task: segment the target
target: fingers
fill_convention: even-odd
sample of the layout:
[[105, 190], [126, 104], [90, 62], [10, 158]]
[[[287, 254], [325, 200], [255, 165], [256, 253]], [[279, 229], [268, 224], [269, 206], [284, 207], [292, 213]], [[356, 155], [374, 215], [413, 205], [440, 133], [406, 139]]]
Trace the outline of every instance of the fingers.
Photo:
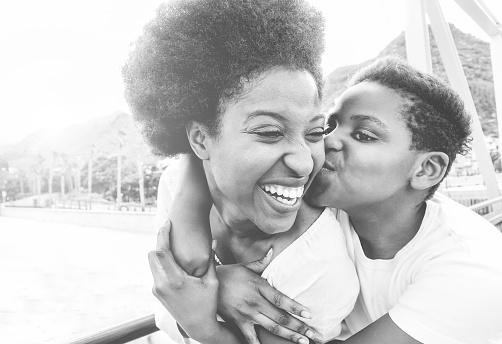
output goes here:
[[262, 314], [259, 314], [256, 318], [257, 322], [264, 328], [270, 332], [275, 335], [289, 340], [296, 343], [303, 344], [309, 344], [309, 339], [305, 336], [286, 327], [280, 325], [273, 320]]
[[263, 296], [270, 302], [278, 308], [280, 308], [290, 313], [306, 319], [311, 319], [312, 315], [308, 309], [299, 303], [288, 297], [269, 285], [268, 283], [263, 283], [259, 285], [259, 290], [262, 296]]
[[[269, 327], [273, 328], [282, 328], [287, 329], [288, 338], [281, 334], [277, 334], [278, 335], [285, 338], [290, 339], [291, 335], [291, 332], [299, 334], [299, 338], [303, 336], [314, 339], [320, 335], [308, 325], [286, 312], [273, 306], [270, 302], [267, 306], [262, 306], [261, 313], [254, 316], [254, 321], [261, 326], [267, 329], [271, 332], [276, 333], [270, 330]], [[269, 325], [271, 321], [274, 325]]]
[[214, 259], [214, 255], [211, 255], [209, 260], [208, 258], [208, 264], [206, 272], [201, 278], [204, 279], [205, 283], [218, 283], [218, 280], [216, 272], [216, 268]]
[[177, 264], [171, 252], [162, 249], [160, 250], [150, 251], [148, 254], [149, 264], [155, 279], [156, 276], [165, 280], [165, 276], [169, 276], [169, 280], [176, 280], [184, 277], [188, 274]]
[[273, 248], [270, 248], [265, 257], [255, 261], [243, 264], [246, 267], [251, 270], [255, 273], [260, 275], [264, 271], [271, 261], [271, 260], [273, 253]]
[[158, 232], [157, 239], [156, 249], [157, 251], [162, 250], [169, 250], [170, 248], [170, 241], [169, 239], [171, 227], [171, 223], [169, 220], [165, 220], [167, 221], [160, 227]]
[[255, 325], [251, 323], [247, 323], [244, 325], [240, 325], [238, 322], [237, 324], [247, 343], [250, 344], [260, 344], [254, 326]]

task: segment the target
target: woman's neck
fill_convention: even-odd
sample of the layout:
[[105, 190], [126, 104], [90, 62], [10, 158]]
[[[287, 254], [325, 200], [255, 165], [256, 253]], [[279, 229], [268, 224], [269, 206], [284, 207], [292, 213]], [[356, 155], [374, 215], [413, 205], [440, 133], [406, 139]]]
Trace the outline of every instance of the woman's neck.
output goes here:
[[[274, 249], [273, 258], [303, 234], [316, 220], [324, 209], [315, 208], [302, 203], [295, 222], [291, 228], [285, 232], [274, 234], [268, 234], [262, 231], [250, 221], [244, 227], [242, 221], [230, 221], [221, 215], [216, 208], [213, 208], [211, 215], [211, 226], [213, 237], [218, 241], [217, 250], [219, 257], [224, 263], [243, 262], [247, 262], [263, 258], [270, 248]], [[236, 227], [231, 225], [237, 223]]]
[[217, 252], [221, 261], [226, 264], [250, 261], [249, 256], [259, 256], [264, 251], [266, 255], [265, 244], [273, 236], [260, 230], [255, 224], [248, 220], [240, 220], [222, 215], [215, 206], [213, 208], [210, 215], [210, 222], [213, 239], [217, 239]]
[[420, 227], [425, 214], [426, 207], [426, 203], [424, 202], [419, 205], [401, 205], [393, 204], [387, 207], [381, 206], [377, 208], [373, 207], [362, 209], [356, 209], [347, 211], [351, 222], [355, 230], [359, 237], [363, 250], [366, 256], [371, 259], [390, 259], [394, 258], [396, 254], [414, 238]]

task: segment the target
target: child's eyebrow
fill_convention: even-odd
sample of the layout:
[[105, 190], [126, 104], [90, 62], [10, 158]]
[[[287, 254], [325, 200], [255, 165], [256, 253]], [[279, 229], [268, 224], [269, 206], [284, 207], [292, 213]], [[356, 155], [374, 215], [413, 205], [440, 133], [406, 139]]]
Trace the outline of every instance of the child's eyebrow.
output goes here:
[[359, 114], [358, 114], [350, 116], [352, 117], [349, 118], [354, 121], [359, 121], [361, 122], [368, 121], [373, 123], [380, 127], [381, 129], [388, 133], [389, 131], [388, 127], [381, 121], [377, 118], [372, 116]]

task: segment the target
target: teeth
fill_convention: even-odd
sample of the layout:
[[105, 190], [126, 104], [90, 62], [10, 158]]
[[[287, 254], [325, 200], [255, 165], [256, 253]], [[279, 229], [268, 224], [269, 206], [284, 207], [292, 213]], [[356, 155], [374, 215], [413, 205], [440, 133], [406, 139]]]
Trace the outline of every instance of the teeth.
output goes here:
[[284, 191], [284, 187], [280, 186], [277, 186], [277, 194], [281, 196], [282, 194], [283, 196]]
[[303, 194], [304, 187], [292, 188], [285, 187], [280, 185], [262, 185], [262, 189], [269, 193], [273, 198], [282, 203], [288, 205], [294, 205], [297, 201]]
[[299, 190], [297, 189], [293, 189], [291, 193], [290, 192], [290, 197], [293, 198], [297, 198], [301, 196], [299, 193]]

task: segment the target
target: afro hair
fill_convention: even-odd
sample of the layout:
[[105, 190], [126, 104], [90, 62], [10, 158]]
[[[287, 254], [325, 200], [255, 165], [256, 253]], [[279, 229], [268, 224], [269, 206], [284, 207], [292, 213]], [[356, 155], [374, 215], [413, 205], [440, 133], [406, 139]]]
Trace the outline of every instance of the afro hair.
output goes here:
[[175, 0], [160, 6], [154, 19], [145, 26], [143, 34], [139, 37], [123, 69], [126, 100], [145, 137], [156, 154], [167, 156], [191, 152], [184, 125], [193, 120], [204, 124], [212, 136], [218, 133], [218, 117], [225, 102], [238, 96], [242, 90], [243, 82], [275, 67], [281, 67], [293, 70], [305, 70], [311, 73], [317, 83], [319, 97], [322, 93], [322, 76], [320, 68], [321, 57], [324, 50], [324, 20], [321, 14], [304, 0]]

